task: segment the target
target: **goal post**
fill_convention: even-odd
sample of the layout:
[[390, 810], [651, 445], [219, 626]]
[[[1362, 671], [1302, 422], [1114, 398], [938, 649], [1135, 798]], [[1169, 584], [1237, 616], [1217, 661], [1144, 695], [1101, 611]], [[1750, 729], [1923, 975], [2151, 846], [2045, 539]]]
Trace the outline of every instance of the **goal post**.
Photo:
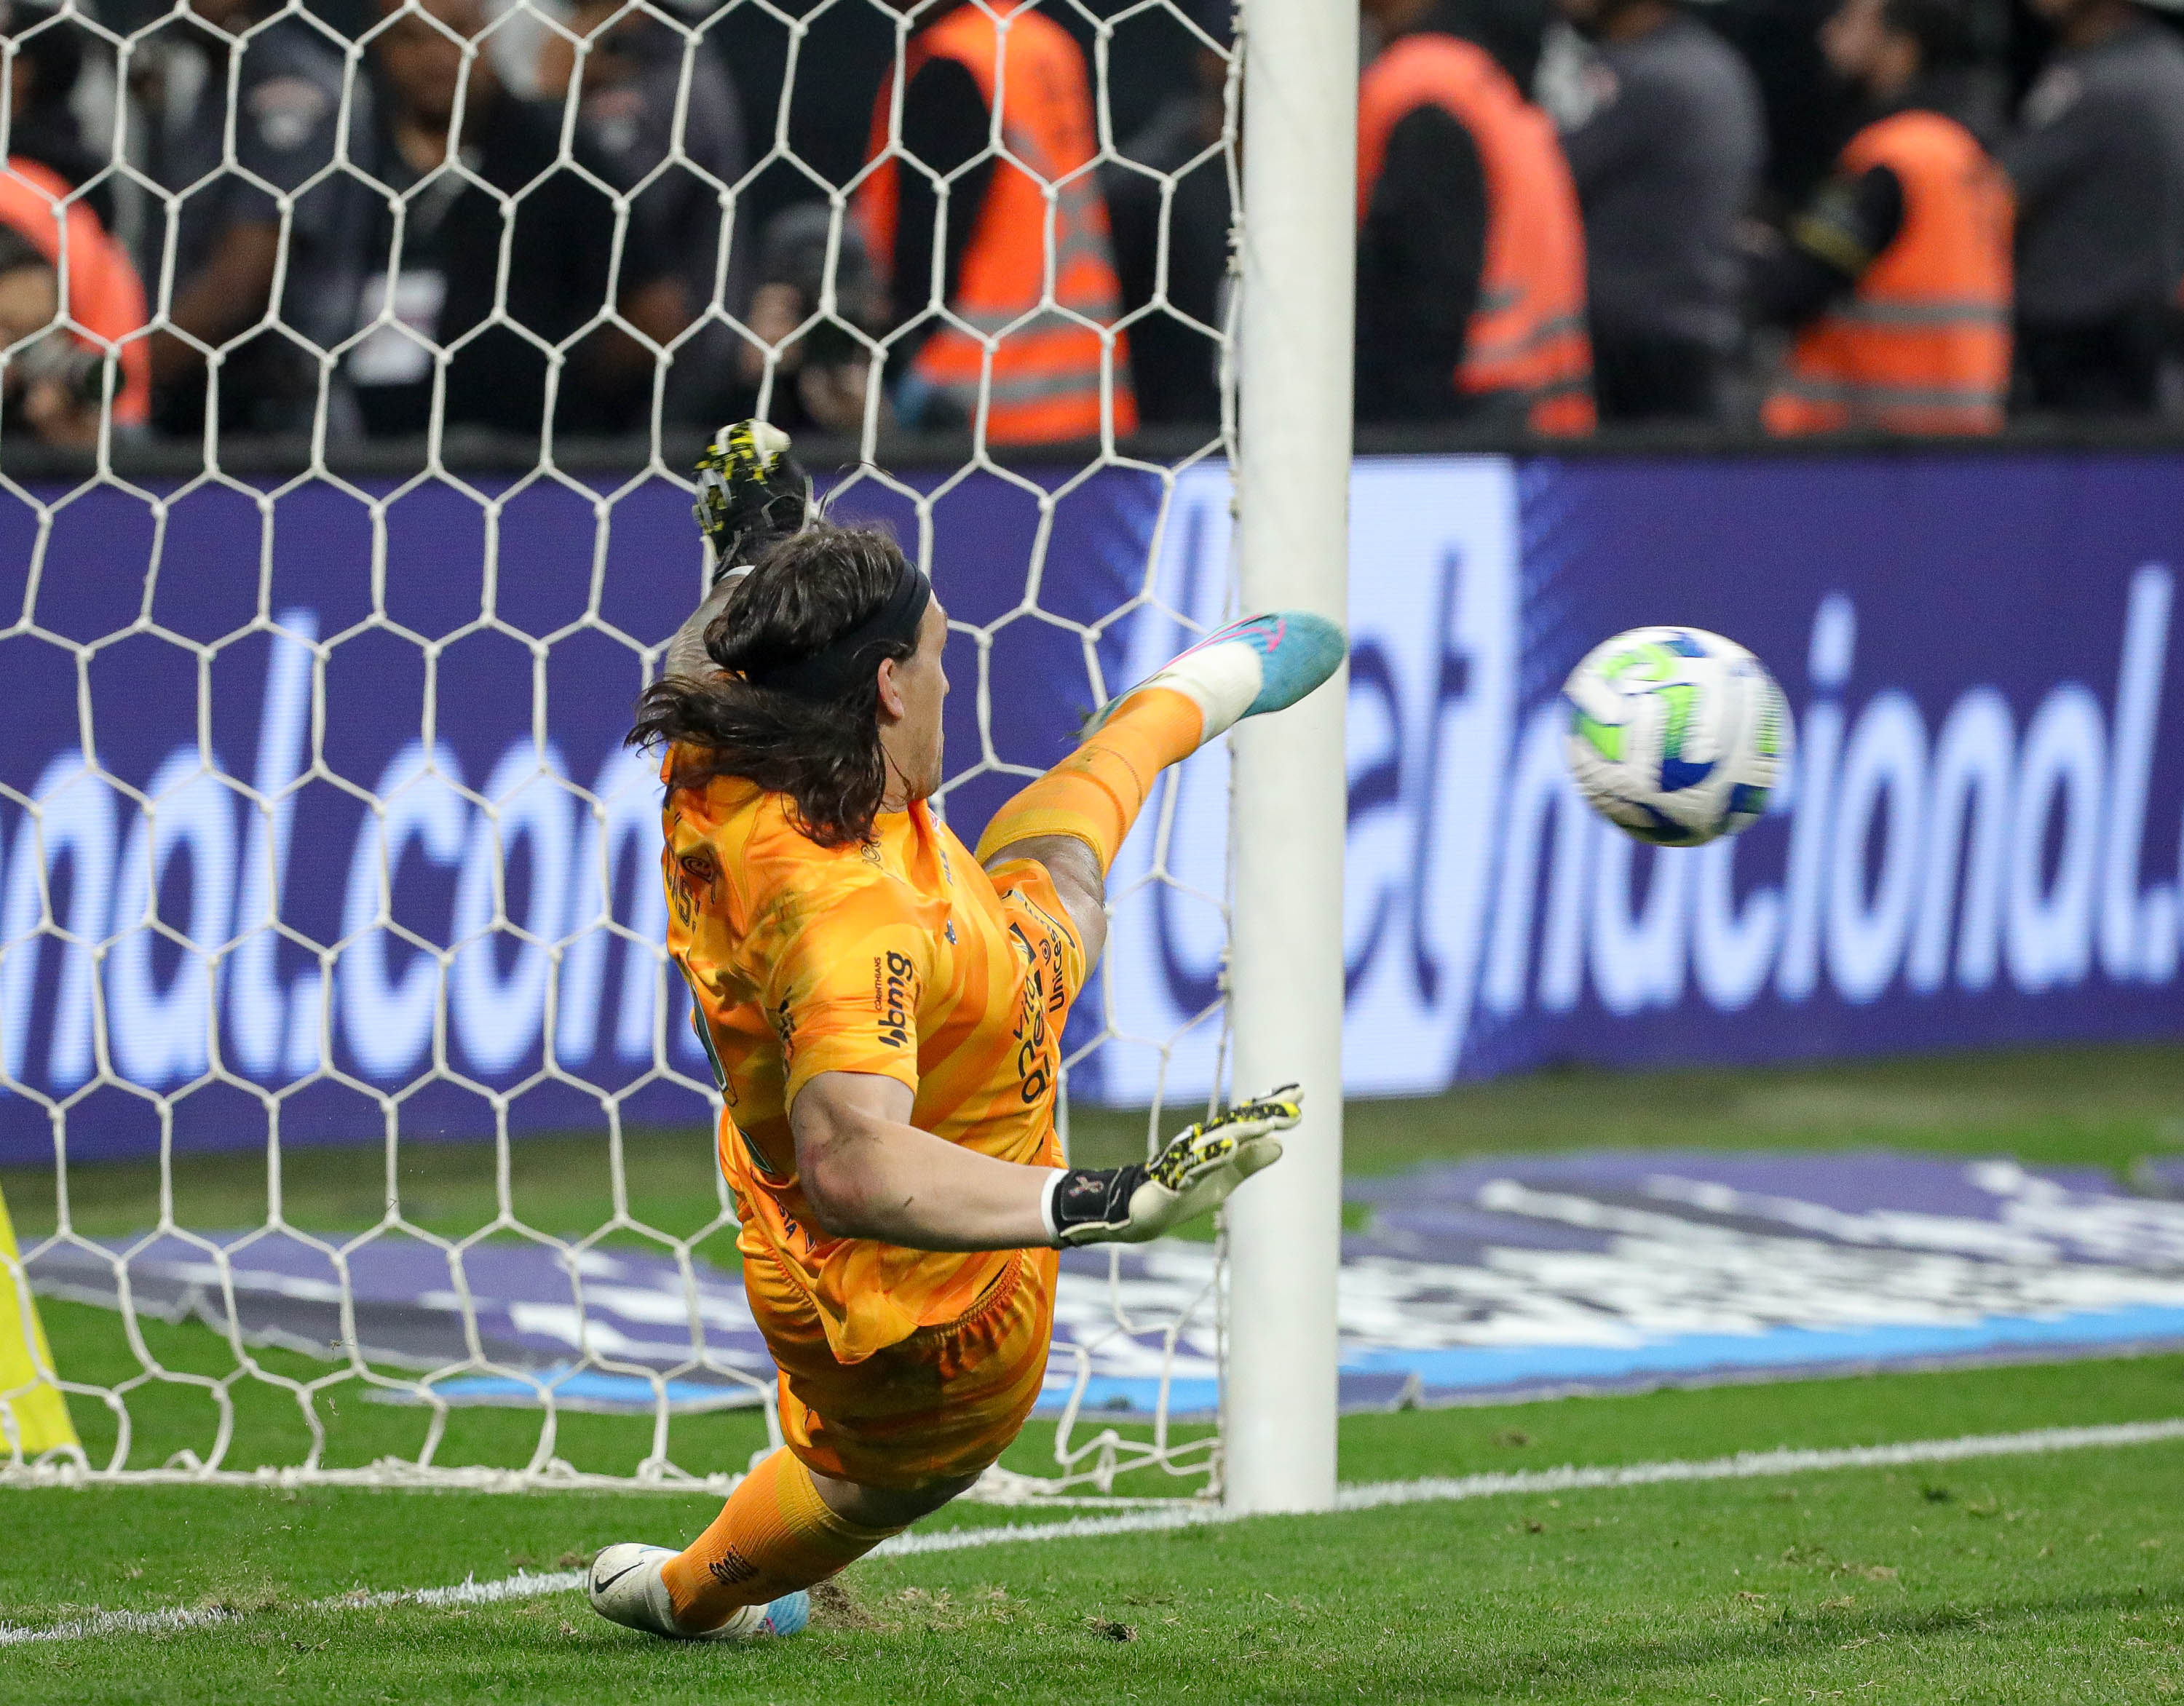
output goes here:
[[[1256, 1512], [1327, 1509], [1334, 1495], [1342, 1136], [1343, 870], [1346, 823], [1346, 676], [1276, 720], [1245, 723], [1234, 737], [1231, 1005], [1237, 1093], [1253, 1095], [1293, 1079], [1305, 1088], [1304, 1119], [1286, 1141], [1284, 1160], [1236, 1197], [1228, 1216], [1230, 1295], [1223, 1404], [1224, 1498], [1233, 1508]], [[1357, 8], [1322, 0], [1244, 0], [1244, 173], [1236, 479], [1240, 592], [1245, 608], [1300, 608], [1346, 618], [1355, 275]]]

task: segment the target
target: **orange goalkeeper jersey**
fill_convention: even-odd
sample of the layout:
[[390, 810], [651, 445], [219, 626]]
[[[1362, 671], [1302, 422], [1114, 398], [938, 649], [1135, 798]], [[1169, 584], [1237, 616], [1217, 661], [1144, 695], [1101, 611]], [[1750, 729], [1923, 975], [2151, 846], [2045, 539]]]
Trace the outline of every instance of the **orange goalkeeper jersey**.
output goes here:
[[850, 1071], [891, 1076], [915, 1091], [911, 1123], [936, 1136], [1013, 1163], [1061, 1164], [1051, 1114], [1063, 1022], [1083, 972], [1082, 952], [1042, 866], [1023, 863], [989, 877], [963, 844], [921, 803], [878, 817], [872, 842], [828, 849], [794, 828], [784, 797], [725, 776], [699, 788], [671, 789], [665, 809], [664, 875], [671, 903], [668, 946], [696, 997], [694, 1021], [707, 1046], [726, 1103], [719, 1131], [720, 1164], [737, 1197], [745, 1255], [771, 1254], [812, 1299], [836, 1358], [854, 1364], [923, 1328], [960, 1317], [1005, 1269], [1006, 1253], [938, 1253], [827, 1235], [814, 1225], [799, 1183], [787, 1111], [799, 1091], [821, 1072]]

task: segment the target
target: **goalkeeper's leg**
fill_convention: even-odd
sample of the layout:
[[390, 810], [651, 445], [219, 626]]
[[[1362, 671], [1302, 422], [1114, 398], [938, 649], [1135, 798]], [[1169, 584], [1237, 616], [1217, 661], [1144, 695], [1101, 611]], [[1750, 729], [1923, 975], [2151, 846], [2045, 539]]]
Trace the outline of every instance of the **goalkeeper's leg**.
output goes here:
[[885, 1540], [966, 1490], [975, 1475], [907, 1492], [866, 1487], [816, 1474], [785, 1448], [766, 1458], [738, 1486], [709, 1529], [680, 1553], [666, 1548], [626, 1543], [602, 1550], [592, 1566], [590, 1593], [594, 1607], [614, 1621], [671, 1638], [727, 1640], [797, 1633], [809, 1619], [808, 1588], [833, 1576]]
[[591, 1602], [604, 1616], [632, 1627], [679, 1639], [732, 1639], [800, 1629], [810, 1609], [805, 1592], [969, 1487], [1017, 1436], [1041, 1392], [1051, 1333], [1056, 1257], [1050, 1251], [1027, 1251], [961, 1320], [926, 1329], [855, 1365], [836, 1360], [811, 1298], [773, 1263], [755, 1256], [744, 1266], [746, 1296], [780, 1370], [779, 1414], [785, 1448], [773, 1453], [739, 1484], [715, 1521], [682, 1552], [629, 1543], [604, 1549], [593, 1563]]
[[1282, 612], [1249, 617], [1218, 631], [1101, 710], [1072, 755], [1024, 788], [995, 814], [980, 841], [977, 856], [989, 870], [1026, 859], [1045, 865], [1084, 942], [1087, 964], [1096, 962], [1105, 939], [1105, 879], [1162, 770], [1189, 756], [1245, 717], [1286, 709], [1329, 680], [1343, 660], [1347, 647], [1340, 625], [1311, 613]]

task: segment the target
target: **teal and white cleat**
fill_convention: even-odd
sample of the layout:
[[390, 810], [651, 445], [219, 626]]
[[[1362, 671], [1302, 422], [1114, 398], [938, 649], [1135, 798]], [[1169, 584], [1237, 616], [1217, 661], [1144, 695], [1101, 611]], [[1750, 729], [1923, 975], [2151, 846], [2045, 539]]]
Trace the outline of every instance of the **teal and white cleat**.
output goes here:
[[810, 1594], [800, 1590], [778, 1598], [768, 1603], [742, 1608], [716, 1629], [692, 1631], [676, 1623], [660, 1568], [677, 1553], [669, 1548], [638, 1543], [616, 1543], [599, 1552], [589, 1571], [588, 1597], [593, 1610], [613, 1622], [673, 1640], [735, 1641], [801, 1632], [810, 1620]]
[[1132, 694], [1158, 686], [1180, 692], [1199, 705], [1205, 722], [1201, 741], [1210, 742], [1245, 718], [1284, 709], [1304, 698], [1333, 676], [1346, 656], [1346, 636], [1339, 623], [1306, 611], [1282, 611], [1251, 615], [1224, 626], [1178, 656], [1164, 668], [1101, 708], [1087, 726], [1086, 735], [1095, 731]]

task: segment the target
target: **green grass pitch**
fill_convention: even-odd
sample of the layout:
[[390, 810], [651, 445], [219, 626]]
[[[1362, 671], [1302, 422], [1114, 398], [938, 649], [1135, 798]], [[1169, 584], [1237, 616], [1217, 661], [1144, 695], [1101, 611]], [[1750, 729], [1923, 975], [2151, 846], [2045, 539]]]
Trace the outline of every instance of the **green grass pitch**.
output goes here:
[[[1370, 1700], [2151, 1702], [2184, 1693], [2184, 1442], [1969, 1462], [1479, 1500], [866, 1561], [801, 1637], [751, 1648], [668, 1647], [604, 1625], [571, 1592], [482, 1607], [326, 1606], [327, 1598], [556, 1568], [617, 1538], [683, 1539], [711, 1516], [714, 1500], [677, 1496], [148, 1488], [0, 1492], [0, 1623], [38, 1627], [105, 1610], [226, 1607], [215, 1625], [0, 1647], [0, 1702], [281, 1700]], [[1613, 1143], [1812, 1148], [1872, 1143], [2122, 1169], [2184, 1139], [2184, 1050], [2144, 1048], [1643, 1080], [1568, 1074], [1352, 1112], [1352, 1164], [1379, 1171], [1429, 1155]], [[1784, 1445], [1825, 1447], [2184, 1415], [2184, 1359], [2163, 1357], [1878, 1376], [1347, 1419], [1340, 1466], [1345, 1481], [1718, 1455]], [[538, 1146], [513, 1181], [520, 1210], [557, 1231], [597, 1223], [575, 1139]], [[701, 1144], [662, 1136], [643, 1145], [648, 1220], [683, 1231], [712, 1214]], [[287, 1169], [289, 1209], [307, 1225], [370, 1224], [378, 1206], [353, 1156], [326, 1154]], [[405, 1187], [448, 1227], [475, 1227], [491, 1198], [473, 1150], [422, 1150]], [[135, 1368], [103, 1311], [52, 1303], [46, 1315], [64, 1372], [109, 1381]], [[231, 1164], [181, 1169], [178, 1216], [203, 1227], [261, 1220], [263, 1185]], [[329, 1420], [336, 1462], [415, 1446], [416, 1412], [341, 1400]], [[303, 1434], [292, 1404], [259, 1391], [238, 1405], [235, 1464], [294, 1461]], [[204, 1442], [211, 1411], [194, 1393], [143, 1392], [136, 1463]], [[505, 1462], [534, 1435], [530, 1418], [490, 1410], [460, 1416], [444, 1460]], [[142, 1173], [81, 1174], [75, 1201], [88, 1231], [141, 1225]], [[761, 1438], [755, 1417], [730, 1414], [677, 1421], [677, 1458], [737, 1464]], [[576, 1416], [556, 1448], [586, 1467], [630, 1460], [633, 1422]], [[154, 1329], [153, 1349], [179, 1366], [220, 1366], [202, 1328]], [[9, 1171], [0, 1181], [25, 1234], [41, 1230], [41, 1175]], [[1039, 1519], [972, 1507], [942, 1514], [928, 1528]], [[1084, 1124], [1079, 1153], [1129, 1142], [1123, 1123]], [[76, 1414], [95, 1453], [112, 1436], [94, 1406]], [[1011, 1460], [1036, 1468], [1047, 1442], [1035, 1425]]]

